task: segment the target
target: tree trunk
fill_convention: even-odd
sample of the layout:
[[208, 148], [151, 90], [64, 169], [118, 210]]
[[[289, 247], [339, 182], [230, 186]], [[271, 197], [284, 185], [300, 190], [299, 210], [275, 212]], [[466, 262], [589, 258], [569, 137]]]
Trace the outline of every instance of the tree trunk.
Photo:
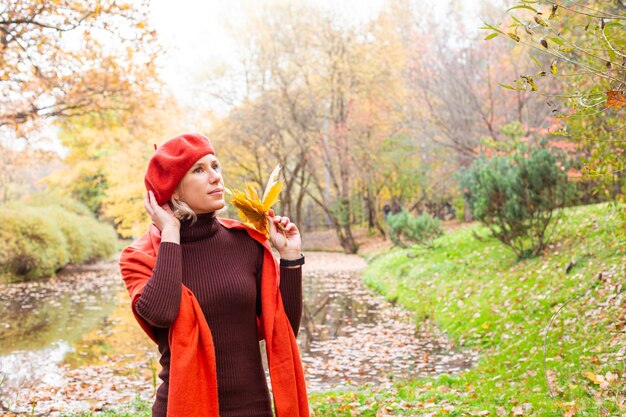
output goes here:
[[355, 241], [351, 232], [349, 225], [344, 226], [345, 236], [342, 237], [340, 242], [345, 253], [350, 254], [356, 254], [358, 250], [358, 246]]
[[356, 243], [352, 234], [350, 224], [341, 225], [337, 219], [333, 217], [333, 221], [339, 242], [343, 249], [345, 253], [349, 254], [353, 254], [357, 253], [358, 249], [358, 245]]
[[467, 198], [465, 196], [464, 198], [464, 220], [465, 222], [469, 222], [473, 221], [473, 215], [471, 209], [470, 204]]

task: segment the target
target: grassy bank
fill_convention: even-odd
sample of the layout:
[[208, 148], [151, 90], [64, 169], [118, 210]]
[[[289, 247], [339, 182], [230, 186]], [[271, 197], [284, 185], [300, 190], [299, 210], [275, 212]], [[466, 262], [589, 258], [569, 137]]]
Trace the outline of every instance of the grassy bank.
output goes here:
[[[397, 249], [383, 252], [372, 257], [364, 278], [368, 285], [394, 302], [415, 312], [418, 324], [425, 319], [444, 330], [458, 349], [479, 350], [480, 360], [472, 369], [462, 374], [400, 382], [391, 389], [382, 391], [373, 386], [346, 392], [333, 392], [311, 395], [311, 403], [316, 416], [496, 416], [625, 416], [626, 297], [625, 288], [626, 252], [625, 233], [618, 217], [606, 204], [568, 209], [557, 227], [550, 246], [542, 257], [518, 262], [510, 251], [496, 240], [489, 238], [487, 230], [477, 225], [468, 225], [449, 232], [439, 240], [434, 250]], [[122, 411], [106, 414], [132, 417], [149, 416], [149, 405], [140, 402]], [[557, 313], [548, 332], [544, 371], [544, 336], [553, 316]], [[554, 394], [554, 401], [549, 395], [550, 388]]]
[[[473, 369], [460, 375], [402, 382], [389, 392], [380, 392], [371, 387], [355, 392], [340, 392], [314, 396], [313, 403], [319, 415], [335, 416], [428, 415], [554, 416], [564, 414], [568, 416], [626, 416], [625, 346], [626, 304], [623, 289], [626, 265], [624, 234], [619, 218], [606, 204], [568, 209], [556, 229], [552, 244], [542, 257], [518, 262], [512, 253], [497, 241], [488, 237], [487, 230], [477, 225], [463, 227], [441, 238], [435, 250], [393, 250], [374, 258], [365, 274], [365, 281], [370, 287], [415, 313], [418, 321], [430, 319], [446, 332], [457, 348], [478, 350], [481, 358]], [[544, 371], [544, 336], [553, 316], [560, 310], [550, 328], [546, 342]], [[550, 388], [555, 399], [549, 397]]]
[[132, 403], [120, 408], [103, 410], [99, 412], [86, 411], [67, 414], [63, 417], [141, 417], [150, 417], [152, 414], [151, 410], [152, 402], [136, 398]]

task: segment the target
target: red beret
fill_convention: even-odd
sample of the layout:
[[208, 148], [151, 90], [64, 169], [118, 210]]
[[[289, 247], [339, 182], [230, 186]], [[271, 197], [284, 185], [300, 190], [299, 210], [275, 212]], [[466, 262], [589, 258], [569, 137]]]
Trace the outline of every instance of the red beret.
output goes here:
[[162, 145], [156, 149], [149, 162], [144, 181], [147, 190], [153, 192], [158, 204], [161, 205], [170, 200], [172, 195], [180, 182], [188, 171], [197, 160], [208, 154], [215, 154], [214, 150], [209, 141], [205, 136], [195, 133], [186, 133], [168, 140]]

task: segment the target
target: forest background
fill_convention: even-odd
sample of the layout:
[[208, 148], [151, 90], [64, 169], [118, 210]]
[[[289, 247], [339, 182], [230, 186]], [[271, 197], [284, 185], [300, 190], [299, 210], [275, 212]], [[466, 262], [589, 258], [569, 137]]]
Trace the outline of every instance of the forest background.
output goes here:
[[[0, 5], [0, 217], [0, 299], [15, 323], [28, 322], [22, 308], [10, 304], [24, 281], [52, 278], [66, 267], [111, 257], [146, 230], [150, 219], [144, 209], [144, 171], [155, 147], [180, 132], [195, 131], [208, 135], [217, 151], [227, 187], [242, 188], [247, 182], [262, 190], [275, 166], [280, 163], [285, 184], [276, 209], [297, 223], [305, 238], [322, 233], [317, 249], [358, 253], [363, 242], [384, 241], [387, 245], [370, 257], [365, 283], [414, 314], [419, 326], [432, 320], [454, 345], [482, 355], [479, 363], [461, 375], [402, 381], [391, 391], [365, 387], [355, 392], [312, 395], [312, 406], [319, 415], [387, 415], [421, 410], [428, 415], [626, 415], [626, 300], [624, 296], [626, 187], [626, 3], [622, 0], [523, 0], [326, 2], [322, 1], [214, 2], [173, 10], [166, 1], [69, 0], [37, 1], [1, 0]], [[20, 327], [6, 322], [0, 346], [10, 348]], [[549, 359], [547, 334], [553, 324], [553, 345]], [[223, 215], [234, 219], [237, 210], [229, 206]], [[149, 415], [145, 400], [138, 415]], [[0, 411], [13, 406], [0, 402]]]
[[53, 190], [80, 200], [103, 221], [111, 223], [122, 238], [138, 237], [149, 221], [143, 207], [143, 173], [154, 146], [182, 131], [199, 131], [210, 137], [224, 165], [227, 186], [251, 182], [262, 188], [274, 166], [280, 162], [285, 180], [279, 211], [289, 214], [305, 231], [332, 227], [346, 253], [358, 251], [352, 228], [358, 224], [384, 236], [383, 206], [396, 204], [416, 213], [441, 214], [443, 209], [469, 221], [472, 216], [457, 175], [478, 158], [510, 153], [521, 143], [536, 144], [544, 140], [569, 155], [568, 176], [579, 183], [579, 202], [622, 199], [623, 183], [623, 72], [623, 18], [613, 18], [624, 10], [621, 2], [585, 2], [585, 6], [554, 9], [559, 2], [511, 2], [507, 5], [485, 1], [475, 3], [453, 2], [434, 11], [427, 2], [393, 1], [384, 3], [373, 17], [354, 21], [315, 4], [286, 2], [239, 8], [241, 15], [229, 25], [232, 51], [223, 59], [198, 57], [197, 70], [183, 99], [164, 82], [158, 56], [165, 53], [151, 19], [150, 4], [109, 2], [54, 2], [34, 5], [8, 0], [3, 18], [1, 116], [3, 162], [0, 177], [0, 201], [16, 200], [36, 190]]

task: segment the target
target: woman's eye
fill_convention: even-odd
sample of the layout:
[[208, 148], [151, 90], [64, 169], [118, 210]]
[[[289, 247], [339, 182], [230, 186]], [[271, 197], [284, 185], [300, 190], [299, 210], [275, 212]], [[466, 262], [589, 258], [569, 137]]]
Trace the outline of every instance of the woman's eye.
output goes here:
[[212, 166], [213, 170], [218, 171], [219, 171], [220, 167], [218, 164], [215, 164]]
[[196, 173], [202, 172], [203, 169], [200, 167], [196, 167], [198, 168], [195, 168], [193, 172]]

